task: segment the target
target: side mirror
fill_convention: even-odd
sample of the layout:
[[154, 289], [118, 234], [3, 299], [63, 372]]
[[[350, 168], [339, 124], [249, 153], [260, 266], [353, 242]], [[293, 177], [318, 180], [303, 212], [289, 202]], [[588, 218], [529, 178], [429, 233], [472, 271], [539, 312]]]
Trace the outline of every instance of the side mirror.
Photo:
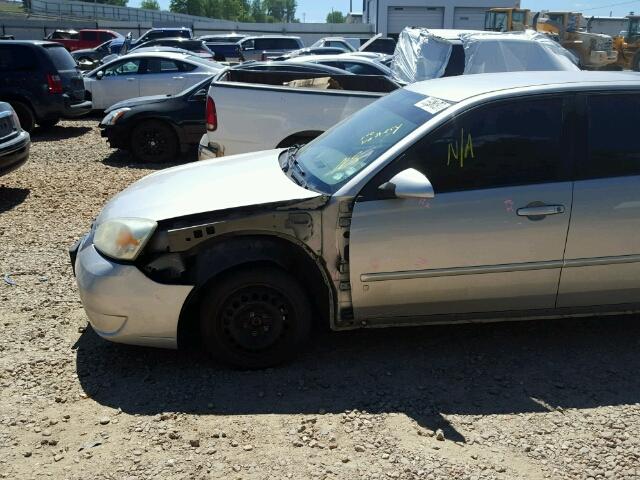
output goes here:
[[197, 90], [193, 95], [192, 94], [191, 100], [196, 101], [202, 101], [206, 100], [208, 91], [204, 88]]
[[416, 169], [410, 168], [400, 172], [388, 181], [378, 187], [379, 190], [389, 193], [397, 198], [406, 199], [432, 199], [435, 195], [433, 187], [428, 178]]
[[104, 76], [104, 71], [101, 70], [96, 73], [96, 79], [101, 81]]

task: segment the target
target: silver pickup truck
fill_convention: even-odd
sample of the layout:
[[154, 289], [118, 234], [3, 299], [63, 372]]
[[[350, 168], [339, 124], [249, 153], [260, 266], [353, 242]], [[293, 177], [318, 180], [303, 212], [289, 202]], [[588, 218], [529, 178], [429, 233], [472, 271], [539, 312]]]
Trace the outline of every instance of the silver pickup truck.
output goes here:
[[[296, 80], [315, 78], [327, 78], [327, 73], [256, 71], [229, 69], [218, 76], [209, 89], [207, 105], [207, 130], [200, 141], [199, 160], [282, 147], [306, 143], [350, 115], [398, 88], [399, 84], [385, 77], [352, 75], [329, 67], [324, 67], [329, 70], [333, 88], [327, 89], [288, 86], [283, 84]], [[296, 65], [292, 64], [290, 68], [295, 69]]]

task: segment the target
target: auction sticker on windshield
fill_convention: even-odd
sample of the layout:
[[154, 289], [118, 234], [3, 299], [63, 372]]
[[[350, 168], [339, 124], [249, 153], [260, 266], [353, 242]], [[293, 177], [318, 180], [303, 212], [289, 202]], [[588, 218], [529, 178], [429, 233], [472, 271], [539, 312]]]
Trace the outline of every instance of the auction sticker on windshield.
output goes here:
[[452, 104], [441, 99], [433, 97], [428, 97], [414, 104], [417, 107], [428, 112], [428, 113], [435, 114], [445, 109]]

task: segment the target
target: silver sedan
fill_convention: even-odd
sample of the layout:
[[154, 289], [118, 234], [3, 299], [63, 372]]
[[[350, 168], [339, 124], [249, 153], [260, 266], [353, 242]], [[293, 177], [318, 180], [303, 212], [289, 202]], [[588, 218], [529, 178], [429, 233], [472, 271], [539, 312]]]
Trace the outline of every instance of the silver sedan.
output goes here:
[[[633, 120], [640, 108], [640, 77], [634, 73], [576, 72], [524, 72], [452, 77], [413, 84], [369, 105], [305, 146], [226, 157], [160, 171], [137, 182], [107, 203], [88, 234], [71, 249], [80, 294], [89, 319], [99, 335], [112, 341], [174, 348], [193, 336], [201, 339], [212, 354], [232, 364], [252, 368], [269, 366], [290, 358], [308, 339], [313, 321], [336, 329], [640, 312], [640, 236], [640, 143]], [[611, 122], [611, 111], [621, 121]]]

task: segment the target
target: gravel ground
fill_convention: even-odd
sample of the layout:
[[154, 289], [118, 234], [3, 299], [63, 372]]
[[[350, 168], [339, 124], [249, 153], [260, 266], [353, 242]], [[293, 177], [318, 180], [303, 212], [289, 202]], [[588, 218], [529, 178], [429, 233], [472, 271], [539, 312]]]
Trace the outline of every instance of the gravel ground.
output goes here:
[[65, 249], [86, 230], [104, 202], [117, 192], [155, 168], [131, 163], [127, 156], [108, 149], [97, 128], [97, 120], [66, 121], [48, 132], [34, 132], [31, 159], [22, 169], [0, 179], [0, 274], [10, 273], [15, 286], [0, 280], [0, 478], [139, 479], [271, 479], [275, 478], [378, 479], [552, 479], [585, 478], [640, 479], [640, 322], [634, 317], [402, 329], [322, 334], [301, 358], [288, 366], [260, 372], [237, 372], [213, 363], [201, 352], [177, 352], [114, 345], [99, 339], [86, 324]]

